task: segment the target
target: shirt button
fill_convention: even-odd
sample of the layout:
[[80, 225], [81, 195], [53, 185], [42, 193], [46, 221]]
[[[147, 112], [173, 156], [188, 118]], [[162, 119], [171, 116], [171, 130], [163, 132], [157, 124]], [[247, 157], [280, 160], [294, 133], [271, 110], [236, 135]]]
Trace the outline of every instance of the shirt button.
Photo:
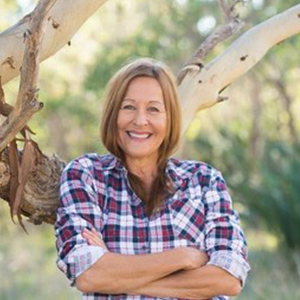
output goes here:
[[144, 244], [142, 247], [142, 250], [146, 250], [147, 248], [146, 244], [145, 246]]

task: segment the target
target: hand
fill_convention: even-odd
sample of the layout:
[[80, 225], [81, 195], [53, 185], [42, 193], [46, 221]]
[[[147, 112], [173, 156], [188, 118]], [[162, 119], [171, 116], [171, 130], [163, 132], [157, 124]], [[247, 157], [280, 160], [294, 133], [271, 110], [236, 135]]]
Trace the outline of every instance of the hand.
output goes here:
[[94, 227], [93, 229], [92, 227], [92, 231], [86, 228], [82, 231], [82, 236], [87, 239], [89, 245], [98, 246], [99, 246], [104, 249], [108, 250], [104, 242], [103, 241], [101, 233], [97, 232]]
[[196, 269], [206, 265], [209, 259], [208, 255], [203, 251], [192, 247], [183, 247], [186, 263], [186, 267], [183, 269], [187, 270]]

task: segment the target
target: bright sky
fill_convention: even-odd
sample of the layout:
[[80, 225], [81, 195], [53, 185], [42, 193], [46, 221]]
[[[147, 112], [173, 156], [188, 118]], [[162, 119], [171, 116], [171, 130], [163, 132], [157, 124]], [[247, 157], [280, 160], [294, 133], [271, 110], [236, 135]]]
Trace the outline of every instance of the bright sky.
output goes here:
[[200, 19], [197, 24], [197, 28], [200, 33], [205, 34], [209, 33], [215, 26], [216, 24], [216, 20], [213, 16], [209, 16], [209, 15]]
[[31, 12], [34, 8], [36, 4], [34, 1], [30, 0], [17, 0], [18, 5], [21, 7], [23, 13], [26, 14]]

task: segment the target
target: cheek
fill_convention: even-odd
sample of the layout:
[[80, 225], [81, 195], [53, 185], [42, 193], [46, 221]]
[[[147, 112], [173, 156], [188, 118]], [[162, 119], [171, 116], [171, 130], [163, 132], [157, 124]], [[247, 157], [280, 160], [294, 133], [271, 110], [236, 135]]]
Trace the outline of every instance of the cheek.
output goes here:
[[168, 128], [167, 123], [167, 119], [165, 118], [163, 118], [160, 123], [159, 126], [161, 134], [162, 135], [165, 137], [167, 130], [167, 126]]
[[132, 118], [130, 114], [122, 112], [123, 111], [120, 111], [117, 118], [117, 126], [118, 130], [123, 129], [127, 126], [131, 119]]
[[122, 129], [124, 126], [124, 122], [125, 124], [124, 120], [124, 116], [121, 114], [119, 114], [117, 120], [117, 127], [118, 131]]

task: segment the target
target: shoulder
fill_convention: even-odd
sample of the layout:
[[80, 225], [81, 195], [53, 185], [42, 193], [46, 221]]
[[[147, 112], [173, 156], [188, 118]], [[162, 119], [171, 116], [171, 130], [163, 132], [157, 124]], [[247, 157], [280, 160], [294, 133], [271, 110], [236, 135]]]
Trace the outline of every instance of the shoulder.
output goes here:
[[189, 180], [195, 180], [203, 186], [206, 186], [210, 184], [212, 180], [214, 180], [217, 178], [222, 178], [221, 172], [209, 164], [201, 161], [189, 160], [181, 160], [174, 158], [170, 158], [168, 161], [168, 165], [167, 167], [169, 172], [174, 174], [179, 178]]
[[111, 154], [101, 155], [97, 153], [86, 153], [70, 161], [66, 166], [63, 172], [76, 171], [84, 172], [93, 173], [97, 171], [109, 169], [113, 168], [116, 164], [117, 163], [117, 159], [112, 155]]

